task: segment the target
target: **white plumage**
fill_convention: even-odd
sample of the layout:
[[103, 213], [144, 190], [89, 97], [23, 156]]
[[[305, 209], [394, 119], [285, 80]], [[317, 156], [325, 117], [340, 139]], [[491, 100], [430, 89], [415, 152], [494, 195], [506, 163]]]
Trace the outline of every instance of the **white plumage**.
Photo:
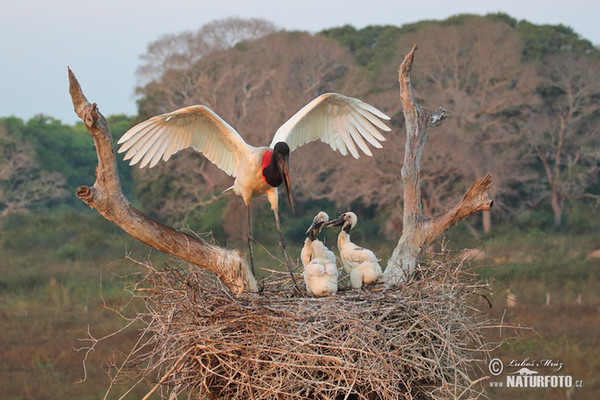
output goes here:
[[287, 259], [279, 222], [277, 186], [284, 183], [290, 205], [294, 209], [289, 184], [288, 159], [289, 152], [306, 143], [319, 139], [344, 155], [351, 153], [356, 159], [360, 156], [357, 148], [368, 155], [372, 155], [365, 141], [378, 149], [385, 139], [377, 130], [390, 131], [382, 121], [390, 118], [374, 107], [357, 99], [334, 93], [327, 93], [316, 98], [300, 110], [277, 130], [269, 147], [255, 147], [248, 145], [236, 131], [208, 107], [200, 105], [191, 106], [153, 117], [133, 127], [119, 139], [119, 153], [126, 152], [124, 159], [130, 161], [131, 166], [140, 162], [140, 167], [154, 166], [161, 160], [167, 161], [172, 155], [181, 150], [190, 147], [204, 154], [206, 158], [235, 179], [232, 190], [243, 198], [248, 214], [248, 232], [250, 252], [252, 257], [250, 212], [248, 208], [251, 197], [266, 194], [275, 215], [280, 244]]
[[[190, 146], [201, 152], [212, 162], [229, 175], [237, 177], [241, 168], [245, 168], [241, 154], [258, 151], [264, 147], [258, 148], [248, 145], [236, 131], [213, 111], [206, 106], [196, 105], [153, 117], [131, 128], [118, 142], [121, 146], [118, 153], [127, 152], [124, 159], [131, 160], [130, 164], [134, 165], [141, 161], [140, 167], [156, 165], [161, 159], [166, 161], [175, 153]], [[287, 143], [291, 151], [310, 141], [321, 140], [345, 155], [349, 152], [356, 158], [360, 157], [356, 146], [370, 157], [371, 152], [365, 140], [378, 149], [382, 147], [380, 143], [386, 139], [377, 130], [389, 131], [390, 129], [381, 120], [389, 120], [389, 117], [374, 107], [357, 99], [334, 93], [327, 93], [316, 98], [300, 110], [277, 130], [269, 147], [272, 149], [278, 141]]]
[[308, 294], [318, 297], [333, 295], [337, 292], [338, 284], [338, 271], [336, 265], [336, 259], [334, 254], [326, 248], [321, 241], [316, 240], [311, 243], [311, 248], [312, 258], [308, 264], [304, 268], [303, 276]]
[[266, 151], [272, 152], [278, 142], [285, 142], [291, 151], [310, 141], [321, 140], [344, 155], [351, 153], [356, 159], [360, 156], [357, 147], [368, 156], [373, 155], [365, 141], [377, 148], [382, 148], [381, 142], [386, 140], [377, 130], [390, 131], [382, 121], [390, 118], [374, 107], [357, 99], [334, 93], [327, 93], [316, 98], [300, 110], [277, 130], [269, 147], [254, 147], [247, 144], [237, 131], [210, 109], [202, 105], [189, 106], [172, 112], [156, 116], [133, 127], [119, 139], [119, 153], [126, 152], [124, 159], [130, 161], [131, 166], [140, 163], [141, 168], [146, 166], [153, 167], [161, 160], [167, 161], [172, 155], [181, 150], [190, 147], [202, 153], [213, 163], [226, 173], [236, 178], [232, 190], [242, 197], [247, 207], [252, 197], [267, 194], [272, 208], [277, 214], [277, 187], [273, 187], [266, 182], [263, 173], [263, 163]]
[[318, 236], [324, 224], [328, 222], [329, 218], [328, 214], [321, 210], [314, 218], [312, 223], [305, 233], [309, 235], [305, 240], [304, 244], [301, 250], [301, 256], [300, 256], [302, 264], [305, 267], [309, 263], [312, 258], [312, 246], [313, 241], [318, 240]]
[[285, 141], [292, 151], [304, 144], [318, 139], [330, 145], [333, 150], [339, 150], [344, 156], [349, 152], [356, 158], [360, 158], [356, 145], [368, 156], [373, 155], [364, 140], [368, 141], [373, 147], [382, 148], [380, 142], [387, 140], [378, 132], [377, 128], [386, 131], [391, 130], [380, 119], [389, 120], [389, 117], [376, 108], [355, 98], [351, 98], [337, 93], [327, 93], [316, 98], [300, 110], [278, 129], [270, 145], [272, 147], [278, 142]]
[[375, 284], [382, 275], [382, 271], [377, 258], [372, 251], [358, 246], [350, 241], [350, 230], [357, 224], [357, 216], [352, 212], [347, 212], [342, 214], [336, 219], [324, 224], [325, 227], [342, 226], [342, 230], [338, 236], [337, 244], [343, 268], [349, 274], [351, 284], [353, 288], [360, 288], [365, 284]]
[[318, 236], [323, 225], [329, 221], [328, 214], [322, 211], [315, 216], [311, 225], [306, 232], [309, 236], [305, 240], [304, 245], [301, 251], [301, 260], [304, 267], [303, 277], [308, 294], [318, 297], [332, 295], [337, 292], [338, 271], [336, 265], [336, 258], [334, 254], [326, 248], [322, 242], [318, 240]]

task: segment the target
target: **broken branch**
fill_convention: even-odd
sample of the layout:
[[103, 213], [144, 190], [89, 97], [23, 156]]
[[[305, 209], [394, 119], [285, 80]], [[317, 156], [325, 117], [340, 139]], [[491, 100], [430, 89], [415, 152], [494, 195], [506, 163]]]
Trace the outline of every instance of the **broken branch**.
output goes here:
[[159, 250], [170, 254], [190, 263], [215, 273], [220, 279], [233, 293], [238, 294], [246, 290], [256, 291], [257, 287], [255, 279], [251, 272], [242, 253], [238, 250], [225, 249], [162, 224], [148, 217], [132, 206], [123, 194], [118, 175], [116, 161], [112, 147], [112, 135], [105, 120], [96, 105], [88, 102], [73, 72], [69, 69], [70, 92], [76, 114], [83, 120], [94, 141], [98, 158], [98, 166], [96, 170], [96, 181], [92, 187], [82, 186], [77, 189], [77, 196], [108, 220], [114, 223], [126, 232], [142, 242]]

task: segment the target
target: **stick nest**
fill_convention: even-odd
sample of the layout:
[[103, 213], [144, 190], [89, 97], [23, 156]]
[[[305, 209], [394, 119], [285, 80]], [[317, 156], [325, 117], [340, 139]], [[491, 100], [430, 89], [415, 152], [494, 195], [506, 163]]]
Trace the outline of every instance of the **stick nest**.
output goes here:
[[215, 279], [205, 272], [186, 266], [159, 271], [147, 266], [130, 289], [144, 303], [145, 311], [137, 317], [144, 322], [142, 338], [122, 365], [136, 366], [139, 374], [152, 381], [155, 390], [165, 399], [181, 395], [196, 399], [425, 399], [469, 398], [478, 395], [472, 377], [476, 372], [477, 362], [489, 350], [483, 342], [482, 331], [487, 323], [474, 305], [490, 289], [468, 272], [462, 262], [429, 262], [412, 283], [389, 288], [378, 286], [362, 291], [343, 289], [335, 296], [326, 298], [290, 297], [292, 290], [287, 281], [272, 282], [260, 295], [252, 294], [234, 297]]

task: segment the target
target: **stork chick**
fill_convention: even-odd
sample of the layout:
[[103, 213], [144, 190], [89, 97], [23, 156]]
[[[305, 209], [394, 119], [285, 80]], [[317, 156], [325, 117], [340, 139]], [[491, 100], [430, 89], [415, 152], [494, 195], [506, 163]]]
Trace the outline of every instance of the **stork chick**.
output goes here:
[[326, 248], [322, 242], [318, 240], [318, 236], [324, 224], [329, 221], [329, 217], [326, 212], [321, 211], [315, 216], [311, 225], [305, 233], [309, 235], [305, 240], [304, 245], [301, 251], [301, 260], [304, 267], [303, 276], [308, 294], [313, 295], [317, 297], [335, 294], [337, 290], [338, 271], [336, 265], [336, 259], [334, 254]]
[[311, 248], [312, 258], [308, 264], [304, 268], [303, 276], [308, 294], [317, 297], [333, 295], [337, 292], [338, 284], [338, 271], [336, 265], [336, 259], [334, 254], [326, 248], [322, 242], [318, 240], [314, 240], [310, 246]]
[[323, 224], [328, 222], [329, 218], [328, 214], [321, 210], [314, 218], [312, 223], [305, 233], [309, 235], [305, 240], [303, 248], [301, 250], [301, 254], [300, 256], [303, 267], [306, 267], [312, 258], [312, 253], [311, 244], [316, 240], [318, 240], [318, 236], [323, 226]]
[[344, 270], [349, 274], [352, 287], [356, 289], [360, 288], [365, 284], [375, 284], [382, 275], [382, 270], [374, 253], [370, 250], [358, 246], [350, 241], [350, 230], [355, 227], [357, 220], [357, 216], [352, 212], [345, 212], [336, 219], [325, 224], [324, 227], [343, 226], [338, 238], [337, 244]]

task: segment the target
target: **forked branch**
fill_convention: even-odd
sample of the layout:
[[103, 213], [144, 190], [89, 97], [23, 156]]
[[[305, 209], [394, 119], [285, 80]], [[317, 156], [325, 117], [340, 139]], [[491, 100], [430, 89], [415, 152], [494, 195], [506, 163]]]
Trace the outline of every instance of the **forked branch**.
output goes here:
[[257, 284], [241, 251], [225, 249], [162, 224], [148, 217], [132, 206], [123, 194], [118, 176], [116, 161], [112, 145], [113, 139], [105, 119], [99, 111], [96, 104], [89, 104], [73, 72], [69, 69], [70, 92], [76, 114], [83, 120], [94, 141], [98, 158], [98, 166], [96, 170], [96, 181], [92, 187], [82, 186], [77, 189], [77, 196], [98, 212], [106, 219], [114, 223], [129, 234], [144, 243], [216, 274], [220, 279], [233, 293], [238, 294], [246, 290], [257, 291]]
[[460, 203], [446, 213], [434, 218], [427, 218], [422, 214], [420, 171], [421, 156], [427, 141], [427, 127], [436, 127], [442, 124], [449, 115], [444, 108], [438, 108], [433, 114], [427, 109], [418, 105], [413, 97], [411, 83], [411, 72], [417, 45], [415, 44], [411, 50], [405, 57], [398, 71], [401, 102], [405, 118], [407, 138], [405, 148], [404, 163], [401, 170], [404, 187], [403, 233], [388, 263], [383, 276], [388, 283], [396, 283], [408, 280], [416, 266], [417, 260], [426, 248], [443, 232], [463, 219], [479, 211], [489, 211], [494, 202], [488, 199], [488, 192], [493, 180], [489, 174], [474, 183], [467, 192]]

